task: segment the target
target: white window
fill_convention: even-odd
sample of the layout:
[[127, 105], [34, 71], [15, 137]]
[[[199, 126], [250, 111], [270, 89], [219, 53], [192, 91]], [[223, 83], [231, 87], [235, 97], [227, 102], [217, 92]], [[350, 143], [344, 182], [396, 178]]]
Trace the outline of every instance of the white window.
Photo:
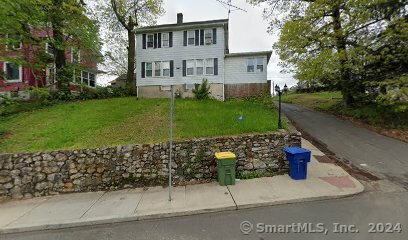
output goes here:
[[88, 74], [90, 73], [83, 71], [82, 72], [82, 84], [89, 85], [89, 76]]
[[82, 71], [74, 69], [74, 82], [78, 84], [81, 84], [82, 78], [81, 73]]
[[188, 45], [195, 45], [195, 31], [188, 31]]
[[161, 62], [155, 62], [154, 67], [155, 77], [160, 77], [161, 75]]
[[205, 66], [206, 64], [206, 75], [213, 75], [214, 73], [214, 59], [210, 58], [212, 59], [206, 59]]
[[165, 47], [169, 47], [169, 33], [162, 33], [162, 46]]
[[4, 65], [4, 71], [6, 79], [9, 82], [22, 82], [22, 67], [21, 65], [17, 65], [13, 63], [9, 63], [7, 61]]
[[79, 49], [77, 50], [73, 48], [71, 48], [71, 62], [74, 63], [80, 63], [81, 59], [81, 53]]
[[200, 59], [198, 60], [196, 60], [196, 74], [199, 75], [203, 75], [204, 73], [204, 60]]
[[187, 64], [186, 62], [187, 68], [187, 76], [191, 76], [194, 75], [194, 65], [195, 61], [193, 60], [187, 60]]
[[45, 43], [45, 49], [46, 53], [51, 54], [49, 55], [54, 55], [55, 51], [54, 47], [50, 44], [49, 43]]
[[147, 62], [146, 65], [146, 71], [145, 73], [146, 77], [152, 77], [153, 71], [153, 63], [149, 62]]
[[206, 29], [205, 32], [205, 44], [207, 45], [211, 45], [213, 41], [213, 33], [212, 29]]
[[154, 36], [153, 34], [149, 34], [148, 36], [147, 34], [147, 48], [153, 48], [154, 46]]
[[95, 82], [96, 84], [95, 79], [95, 74], [91, 73], [89, 73], [89, 86], [94, 87], [95, 87]]
[[[46, 80], [48, 85], [51, 85], [55, 83], [56, 70], [55, 65], [56, 64], [48, 64], [46, 68]], [[75, 78], [75, 68], [74, 70], [74, 80]]]
[[256, 59], [257, 69], [256, 67], [257, 71], [258, 72], [263, 72], [263, 67], [264, 69], [263, 62], [263, 58], [258, 58]]
[[170, 62], [168, 61], [164, 62], [162, 62], [163, 73], [162, 75], [166, 77], [169, 77], [170, 75]]
[[7, 47], [8, 50], [17, 50], [22, 48], [22, 44], [21, 37], [20, 35], [12, 34], [7, 34], [7, 38], [9, 39], [6, 47]]
[[255, 63], [253, 58], [249, 58], [248, 60], [247, 58], [247, 72], [254, 72], [255, 68]]

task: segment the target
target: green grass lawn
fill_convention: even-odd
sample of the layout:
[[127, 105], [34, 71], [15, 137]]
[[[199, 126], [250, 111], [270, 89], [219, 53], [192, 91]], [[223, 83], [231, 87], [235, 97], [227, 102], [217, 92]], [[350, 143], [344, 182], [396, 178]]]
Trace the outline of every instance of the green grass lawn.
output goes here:
[[342, 101], [342, 96], [340, 92], [317, 92], [315, 93], [301, 93], [297, 94], [293, 93], [285, 94], [282, 95], [282, 101], [284, 102], [296, 104], [305, 106], [311, 108], [323, 110], [328, 110], [337, 104]]
[[[31, 112], [27, 112], [9, 116], [1, 119], [0, 128], [0, 152], [44, 151], [49, 150], [111, 146], [123, 144], [150, 143], [168, 141], [169, 129], [169, 112], [170, 108], [168, 99], [143, 99], [139, 100], [129, 97], [66, 103]], [[174, 121], [174, 139], [178, 140], [199, 137], [229, 135], [248, 133], [257, 133], [277, 130], [277, 112], [260, 103], [236, 100], [224, 102], [209, 100], [202, 101], [183, 99], [176, 99]], [[237, 117], [242, 113], [244, 117], [244, 121], [238, 121]]]

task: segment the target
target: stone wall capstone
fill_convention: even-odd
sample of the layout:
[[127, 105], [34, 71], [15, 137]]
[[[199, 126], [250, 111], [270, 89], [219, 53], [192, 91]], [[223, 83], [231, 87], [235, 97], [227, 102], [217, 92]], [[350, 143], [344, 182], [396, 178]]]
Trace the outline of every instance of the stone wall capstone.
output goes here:
[[[132, 187], [140, 187], [160, 185], [166, 185], [168, 180], [169, 143], [160, 143], [158, 144], [139, 144], [128, 146], [106, 147], [102, 148], [28, 153], [0, 154], [0, 198], [12, 198], [17, 199], [51, 195], [62, 193], [120, 189]], [[173, 145], [174, 161], [172, 165], [172, 169], [174, 184], [191, 184], [199, 182], [207, 182], [217, 178], [217, 166], [214, 154], [219, 151], [231, 151], [237, 155], [237, 174], [243, 174], [255, 171], [260, 173], [271, 172], [278, 174], [287, 173], [288, 167], [282, 148], [290, 146], [301, 146], [301, 135], [297, 132], [282, 131], [273, 133], [194, 139], [176, 142]]]

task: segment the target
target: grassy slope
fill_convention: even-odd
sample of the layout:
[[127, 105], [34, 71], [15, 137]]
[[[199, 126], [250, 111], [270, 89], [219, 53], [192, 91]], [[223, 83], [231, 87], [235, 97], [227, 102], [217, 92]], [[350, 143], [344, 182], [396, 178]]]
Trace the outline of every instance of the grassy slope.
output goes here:
[[327, 110], [334, 106], [341, 101], [342, 96], [340, 92], [319, 92], [315, 93], [309, 93], [295, 94], [291, 93], [287, 95], [282, 95], [282, 101], [284, 102], [296, 104], [301, 105], [312, 108], [317, 109], [323, 110]]
[[[8, 133], [6, 137], [0, 140], [0, 152], [37, 151], [107, 146], [123, 144], [160, 142], [168, 140], [169, 114], [169, 99], [149, 99], [137, 100], [133, 98], [114, 98], [116, 99], [96, 100], [63, 104], [40, 110], [14, 115], [3, 120], [0, 124], [0, 130]], [[261, 104], [242, 101], [234, 101], [222, 102], [207, 100], [209, 101], [182, 100], [176, 99], [174, 138], [180, 139], [209, 136], [228, 135], [244, 133], [272, 131], [277, 130], [277, 113]], [[237, 116], [242, 113], [244, 117], [244, 121], [237, 121]]]
[[393, 109], [374, 105], [365, 105], [351, 108], [347, 107], [342, 104], [342, 96], [340, 92], [318, 92], [316, 93], [312, 93], [290, 94], [282, 96], [282, 101], [295, 104], [301, 105], [312, 108], [327, 111], [337, 115], [341, 115], [347, 117], [360, 120], [370, 125], [386, 129], [391, 129], [408, 130], [408, 120], [407, 113], [397, 113], [393, 112]]

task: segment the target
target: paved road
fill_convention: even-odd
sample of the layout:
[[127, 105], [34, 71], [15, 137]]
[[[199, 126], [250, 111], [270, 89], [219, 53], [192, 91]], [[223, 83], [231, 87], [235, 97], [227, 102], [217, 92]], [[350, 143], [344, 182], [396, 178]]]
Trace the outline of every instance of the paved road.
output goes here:
[[384, 178], [408, 187], [408, 144], [401, 141], [383, 136], [363, 128], [358, 127], [349, 122], [324, 113], [289, 104], [282, 103], [282, 110], [288, 118], [310, 135], [322, 142], [326, 144], [328, 149], [334, 153], [340, 158], [346, 159], [358, 166], [365, 169], [379, 177]]
[[[150, 239], [154, 240], [177, 239], [183, 240], [206, 239], [286, 239], [368, 239], [377, 240], [408, 239], [408, 202], [408, 192], [394, 192], [390, 193], [373, 192], [362, 194], [347, 198], [334, 200], [301, 203], [268, 207], [199, 215], [147, 221], [140, 221], [67, 229], [36, 232], [0, 236], [0, 239], [9, 240], [15, 239], [36, 240], [57, 239], [62, 240], [75, 239], [98, 240], [110, 239], [121, 240], [128, 239], [137, 240]], [[327, 235], [320, 233], [291, 233], [287, 234], [271, 233], [258, 233], [254, 230], [246, 236], [240, 230], [240, 223], [244, 221], [249, 221], [262, 232], [262, 224], [279, 225], [295, 223], [323, 223], [325, 228], [329, 230]], [[402, 223], [402, 233], [384, 233], [380, 234], [368, 233], [368, 223]], [[357, 233], [334, 233], [334, 223], [353, 224], [360, 231]]]

